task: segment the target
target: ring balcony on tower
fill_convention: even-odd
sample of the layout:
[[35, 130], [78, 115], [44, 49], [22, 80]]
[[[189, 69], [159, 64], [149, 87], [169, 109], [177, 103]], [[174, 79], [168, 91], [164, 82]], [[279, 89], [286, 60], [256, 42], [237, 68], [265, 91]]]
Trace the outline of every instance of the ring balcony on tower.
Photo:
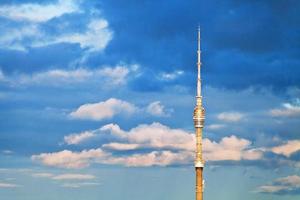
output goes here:
[[195, 110], [194, 108], [194, 113], [193, 117], [195, 128], [203, 128], [204, 126], [205, 115], [205, 111], [203, 107], [200, 105], [202, 104], [198, 105], [200, 104], [196, 105]]

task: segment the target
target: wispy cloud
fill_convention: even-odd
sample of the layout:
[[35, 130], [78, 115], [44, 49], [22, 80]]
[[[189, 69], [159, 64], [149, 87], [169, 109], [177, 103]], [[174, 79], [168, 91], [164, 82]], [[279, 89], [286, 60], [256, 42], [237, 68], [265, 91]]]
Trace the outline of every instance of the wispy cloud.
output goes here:
[[12, 154], [15, 153], [11, 150], [2, 150], [2, 153], [5, 154], [10, 155], [8, 154]]
[[55, 180], [86, 180], [95, 179], [95, 176], [87, 174], [60, 174], [62, 175], [53, 176], [52, 179]]
[[239, 112], [224, 112], [219, 114], [218, 113], [217, 118], [220, 120], [226, 122], [237, 122], [241, 121], [244, 117], [244, 114], [243, 114]]
[[288, 194], [291, 195], [295, 195], [300, 193], [300, 177], [297, 175], [286, 176], [288, 177], [279, 178], [277, 179], [270, 184], [261, 186], [257, 188], [256, 192], [262, 193], [266, 193], [282, 195]]
[[54, 36], [56, 37], [47, 36], [49, 37], [44, 37], [44, 39], [36, 40], [32, 44], [33, 47], [37, 47], [46, 46], [51, 44], [64, 43], [69, 43], [80, 44], [81, 49], [82, 48], [86, 48], [90, 51], [100, 51], [104, 49], [111, 40], [113, 36], [113, 32], [109, 29], [109, 25], [107, 21], [104, 19], [98, 18], [100, 19], [93, 19], [87, 26], [87, 30], [83, 33], [72, 33], [64, 35]]
[[101, 183], [95, 182], [81, 182], [79, 183], [65, 183], [61, 185], [62, 187], [69, 188], [78, 188], [88, 186], [97, 186], [101, 185]]
[[204, 127], [208, 130], [218, 130], [223, 128], [226, 126], [223, 124], [209, 124], [211, 125], [207, 125]]
[[170, 116], [171, 110], [166, 110], [164, 105], [159, 101], [155, 101], [151, 103], [146, 107], [146, 111], [150, 114], [154, 116], [165, 117]]
[[32, 38], [35, 37], [40, 37], [42, 33], [40, 31], [37, 25], [33, 25], [31, 24], [26, 26], [17, 28], [12, 28], [0, 29], [2, 33], [0, 37], [0, 48], [5, 49], [10, 49], [14, 50], [25, 51], [28, 44], [27, 40]]
[[56, 86], [61, 86], [61, 84], [66, 84], [70, 85], [74, 84], [91, 83], [91, 82], [100, 83], [104, 89], [112, 88], [114, 86], [119, 86], [127, 83], [127, 78], [130, 72], [130, 68], [133, 66], [123, 65], [118, 65], [116, 66], [102, 66], [96, 69], [83, 68], [71, 69], [53, 69], [46, 71], [38, 72], [31, 74], [22, 74], [6, 75], [0, 70], [1, 77], [0, 81], [1, 81], [15, 87], [18, 86], [29, 86], [39, 84], [39, 85]]
[[57, 3], [43, 4], [32, 3], [28, 3], [17, 5], [6, 5], [0, 6], [0, 16], [14, 20], [20, 21], [25, 20], [23, 21], [39, 22], [43, 22], [47, 21], [56, 17], [59, 17], [65, 14], [71, 13], [78, 12], [80, 11], [79, 7], [75, 0], [58, 0]]
[[297, 98], [296, 104], [287, 103], [283, 104], [282, 108], [279, 108], [273, 109], [270, 111], [270, 115], [274, 117], [299, 117], [300, 115], [300, 100], [298, 99]]
[[32, 176], [34, 177], [47, 178], [55, 176], [51, 173], [33, 173]]
[[178, 71], [176, 71], [169, 73], [164, 73], [166, 72], [159, 74], [159, 78], [166, 81], [170, 81], [175, 79], [184, 74], [184, 71], [176, 70]]
[[[60, 0], [57, 5], [45, 5], [41, 6], [37, 4], [28, 4], [12, 6], [4, 6], [0, 7], [0, 16], [8, 17], [9, 19], [31, 21], [27, 23], [20, 23], [12, 27], [8, 26], [8, 25], [0, 27], [1, 34], [0, 39], [0, 48], [5, 49], [10, 49], [14, 50], [27, 51], [28, 48], [42, 47], [60, 43], [79, 44], [83, 50], [88, 50], [87, 52], [104, 50], [113, 37], [113, 32], [110, 28], [107, 20], [101, 17], [91, 18], [89, 23], [82, 28], [81, 31], [69, 31], [66, 33], [61, 33], [55, 34], [48, 32], [42, 28], [41, 22], [45, 22], [55, 17], [58, 17], [64, 14], [81, 10], [70, 0]], [[77, 23], [73, 21], [69, 23]]]
[[13, 188], [20, 187], [20, 185], [18, 185], [10, 183], [4, 182], [0, 182], [0, 188]]

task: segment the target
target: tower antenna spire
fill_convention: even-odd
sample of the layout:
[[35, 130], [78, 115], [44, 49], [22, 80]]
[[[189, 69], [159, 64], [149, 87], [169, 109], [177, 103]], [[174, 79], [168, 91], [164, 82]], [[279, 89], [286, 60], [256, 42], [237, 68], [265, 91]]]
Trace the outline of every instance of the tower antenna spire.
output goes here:
[[200, 46], [200, 26], [198, 26], [198, 42], [197, 57], [198, 58], [197, 61], [198, 76], [197, 77], [197, 97], [200, 97], [201, 95], [201, 79], [200, 74], [201, 60], [200, 53], [201, 55]]

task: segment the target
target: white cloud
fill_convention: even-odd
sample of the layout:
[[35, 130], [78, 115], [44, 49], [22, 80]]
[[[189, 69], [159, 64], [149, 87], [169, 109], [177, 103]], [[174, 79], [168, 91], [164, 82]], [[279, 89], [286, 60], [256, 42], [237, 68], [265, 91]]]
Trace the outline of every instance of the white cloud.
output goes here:
[[149, 153], [143, 154], [135, 154], [130, 156], [122, 157], [113, 157], [106, 160], [105, 163], [110, 164], [115, 164], [124, 165], [130, 167], [139, 167], [160, 166], [165, 166], [177, 164], [187, 164], [192, 162], [193, 157], [194, 153], [186, 151], [176, 153], [169, 151], [154, 151]]
[[111, 40], [113, 36], [112, 32], [109, 28], [108, 22], [104, 19], [94, 19], [88, 24], [86, 32], [82, 33], [73, 33], [66, 35], [61, 35], [51, 39], [41, 40], [37, 41], [32, 45], [36, 47], [42, 46], [46, 46], [50, 44], [63, 43], [72, 43], [76, 44], [76, 43], [80, 44], [81, 49], [82, 48], [87, 48], [91, 51], [100, 51], [104, 49]]
[[146, 111], [150, 114], [156, 116], [160, 116], [160, 117], [164, 116], [168, 116], [170, 115], [165, 109], [164, 105], [162, 105], [160, 101], [155, 101], [151, 103], [147, 106]]
[[129, 69], [126, 67], [122, 66], [118, 66], [114, 68], [108, 67], [103, 68], [100, 72], [99, 70], [99, 74], [104, 77], [108, 77], [109, 79], [109, 84], [117, 85], [121, 85], [125, 83], [125, 80], [129, 72]]
[[10, 183], [0, 182], [0, 188], [12, 188], [21, 187], [18, 185]]
[[108, 22], [102, 18], [93, 19], [87, 26], [83, 32], [71, 32], [67, 34], [60, 34], [52, 35], [46, 32], [41, 30], [39, 25], [33, 23], [26, 25], [20, 25], [17, 27], [12, 28], [4, 27], [0, 27], [2, 34], [0, 38], [0, 48], [9, 49], [15, 50], [26, 51], [28, 47], [42, 47], [54, 44], [63, 43], [79, 44], [82, 49], [87, 49], [89, 52], [94, 51], [100, 51], [104, 50], [113, 37], [113, 33], [109, 26]]
[[105, 146], [115, 150], [124, 148], [125, 147], [148, 148], [150, 147], [159, 149], [163, 148], [178, 149], [189, 150], [193, 151], [195, 145], [194, 143], [195, 139], [193, 134], [190, 134], [180, 129], [172, 129], [159, 123], [153, 123], [149, 125], [143, 124], [138, 126], [134, 128], [127, 132], [123, 130], [117, 125], [110, 124], [105, 126], [106, 130], [115, 135], [126, 139], [130, 145], [124, 145], [119, 143], [109, 144]]
[[204, 127], [208, 130], [218, 130], [223, 128], [226, 126], [223, 124], [211, 124]]
[[56, 69], [43, 72], [39, 72], [34, 74], [30, 76], [30, 75], [21, 74], [17, 77], [15, 77], [16, 82], [20, 84], [34, 84], [38, 83], [45, 84], [49, 84], [54, 83], [58, 84], [70, 82], [81, 82], [86, 80], [91, 77], [92, 77], [94, 71], [88, 69], [80, 68], [78, 69], [72, 70], [68, 70]]
[[[179, 129], [172, 129], [159, 123], [154, 123], [150, 125], [140, 125], [134, 128], [127, 132], [122, 130], [120, 128], [116, 125], [111, 125], [111, 133], [115, 134], [116, 131], [120, 132], [121, 131], [122, 137], [127, 139], [127, 143], [110, 143], [103, 145], [103, 147], [115, 150], [131, 150], [141, 148], [146, 148], [178, 150], [189, 151], [193, 152], [195, 149], [195, 136], [183, 130]], [[203, 149], [206, 160], [211, 161], [216, 161], [231, 160], [235, 161], [244, 160], [254, 160], [261, 159], [264, 153], [260, 150], [251, 148], [251, 141], [237, 137], [232, 135], [233, 136], [222, 138], [219, 143], [208, 139], [207, 138], [203, 139]]]
[[270, 111], [270, 115], [274, 117], [299, 117], [300, 115], [300, 108], [299, 101], [298, 99], [297, 103], [299, 104], [295, 105], [288, 103], [283, 104], [283, 108], [277, 109], [273, 109]]
[[81, 182], [79, 183], [65, 183], [61, 186], [67, 188], [79, 188], [83, 186], [97, 186], [101, 184], [97, 182]]
[[3, 30], [4, 29], [1, 30], [2, 34], [0, 37], [0, 48], [5, 48], [14, 50], [25, 51], [26, 49], [26, 47], [25, 40], [34, 37], [39, 37], [41, 36], [41, 32], [40, 31], [36, 25], [27, 25], [27, 26], [15, 28], [10, 28]]
[[32, 176], [34, 177], [43, 178], [47, 178], [55, 176], [51, 173], [33, 173]]
[[109, 124], [102, 126], [99, 130], [104, 132], [108, 132], [116, 136], [121, 138], [125, 138], [126, 136], [126, 131], [121, 130], [121, 128], [116, 124]]
[[137, 108], [132, 104], [118, 99], [111, 98], [106, 101], [97, 103], [86, 104], [82, 105], [76, 110], [74, 112], [70, 113], [71, 118], [81, 119], [100, 120], [112, 118], [114, 116], [118, 114], [131, 114], [135, 112], [136, 112]]
[[220, 121], [221, 120], [227, 122], [237, 122], [241, 121], [244, 117], [244, 114], [237, 112], [225, 112], [218, 114], [217, 117]]
[[89, 166], [91, 162], [95, 160], [95, 159], [99, 159], [103, 158], [108, 155], [100, 149], [96, 149], [84, 150], [80, 152], [73, 152], [68, 150], [64, 150], [59, 152], [49, 153], [43, 153], [38, 155], [34, 155], [30, 158], [35, 161], [38, 161], [44, 164], [44, 165], [57, 167], [66, 168], [83, 168]]
[[296, 175], [292, 175], [290, 176], [289, 176], [277, 179], [276, 182], [281, 184], [283, 185], [287, 185], [291, 186], [300, 187], [300, 176]]
[[33, 173], [32, 175], [33, 177], [42, 178], [49, 178], [55, 180], [87, 180], [94, 179], [97, 178], [93, 175], [87, 174], [69, 173], [61, 174], [57, 175], [50, 173]]
[[289, 157], [294, 153], [300, 150], [300, 140], [289, 140], [291, 141], [287, 141], [285, 144], [277, 146], [271, 148], [270, 151], [274, 152], [273, 153], [285, 155], [285, 156]]
[[69, 145], [74, 144], [78, 144], [91, 138], [95, 137], [97, 135], [93, 132], [89, 131], [84, 131], [84, 132], [77, 134], [71, 134], [64, 137], [64, 139], [65, 143]]
[[263, 185], [265, 186], [260, 186], [257, 191], [257, 192], [264, 193], [274, 193], [282, 191], [288, 189], [288, 187], [287, 186], [275, 185]]
[[112, 143], [104, 144], [102, 147], [113, 150], [123, 151], [126, 150], [132, 150], [144, 147], [140, 144], [134, 144], [118, 143], [114, 142]]
[[130, 71], [129, 68], [133, 67], [131, 66], [122, 65], [118, 65], [114, 67], [107, 66], [103, 66], [100, 68], [96, 69], [80, 68], [68, 70], [62, 69], [54, 69], [46, 71], [40, 72], [35, 73], [31, 75], [25, 74], [17, 74], [10, 76], [6, 76], [1, 72], [1, 80], [6, 82], [13, 86], [36, 85], [36, 84], [43, 85], [61, 86], [61, 84], [70, 84], [86, 82], [88, 81], [89, 83], [93, 81], [97, 84], [101, 84], [103, 88], [110, 88], [113, 86], [119, 86], [125, 84], [127, 80], [127, 77]]
[[[115, 136], [114, 141], [102, 145], [103, 150], [99, 148], [90, 150], [85, 150], [81, 152], [74, 152], [66, 150], [60, 152], [50, 153], [46, 153], [32, 156], [32, 160], [37, 160], [46, 165], [51, 166], [69, 168], [81, 168], [89, 166], [91, 163], [114, 164], [128, 166], [156, 166], [183, 165], [193, 163], [195, 152], [195, 135], [187, 132], [181, 129], [173, 129], [159, 123], [153, 123], [151, 124], [143, 124], [131, 129], [128, 131], [122, 130], [117, 124], [108, 124], [91, 132], [95, 134], [111, 134]], [[205, 160], [214, 162], [219, 161], [228, 161], [257, 160], [262, 159], [263, 151], [251, 147], [251, 141], [233, 136], [222, 138], [218, 143], [207, 138], [203, 139], [203, 151]], [[126, 151], [134, 150], [126, 156], [110, 154], [109, 151]], [[147, 153], [136, 153], [135, 150], [144, 148], [152, 150]]]
[[161, 72], [160, 77], [162, 80], [166, 80], [168, 81], [173, 80], [184, 74], [184, 72], [180, 70], [176, 70], [178, 71], [175, 71], [171, 73], [162, 73]]
[[203, 140], [203, 149], [204, 153], [203, 153], [206, 160], [211, 161], [220, 161], [225, 160], [223, 161], [230, 160], [234, 161], [247, 160], [257, 160], [262, 158], [263, 154], [264, 153], [259, 150], [253, 149], [250, 148], [251, 142], [248, 140], [241, 138], [237, 138], [237, 137], [233, 135], [231, 136], [222, 138], [219, 143], [206, 139]]
[[95, 179], [95, 176], [87, 174], [63, 174], [59, 175], [52, 177], [53, 180], [86, 180]]
[[0, 16], [14, 20], [21, 21], [26, 20], [24, 21], [39, 22], [43, 22], [47, 21], [56, 17], [59, 17], [65, 14], [77, 12], [79, 12], [79, 8], [75, 1], [73, 0], [58, 0], [58, 2], [54, 4], [42, 4], [28, 3], [17, 5], [6, 5], [0, 6]]
[[10, 150], [3, 150], [2, 153], [5, 154], [13, 154], [14, 152]]
[[267, 185], [260, 186], [257, 190], [257, 192], [264, 193], [291, 193], [291, 194], [296, 191], [299, 192], [300, 192], [300, 176], [296, 175], [290, 175], [292, 176], [282, 177], [284, 178], [279, 178], [272, 182], [271, 184]]

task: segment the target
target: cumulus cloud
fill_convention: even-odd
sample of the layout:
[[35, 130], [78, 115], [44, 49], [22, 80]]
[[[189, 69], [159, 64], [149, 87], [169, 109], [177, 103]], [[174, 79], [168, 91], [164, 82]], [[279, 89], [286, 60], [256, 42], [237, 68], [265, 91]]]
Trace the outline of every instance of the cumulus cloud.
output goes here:
[[74, 144], [78, 144], [91, 138], [95, 137], [97, 135], [94, 132], [90, 131], [84, 131], [84, 132], [77, 134], [71, 134], [64, 137], [64, 139], [65, 143], [69, 145]]
[[130, 167], [141, 167], [158, 166], [179, 165], [192, 163], [193, 155], [195, 155], [191, 152], [185, 151], [181, 152], [161, 151], [152, 151], [152, 152], [144, 154], [134, 154], [130, 156], [118, 157], [113, 157], [105, 161], [105, 163], [109, 164], [113, 164], [124, 165]]
[[118, 114], [131, 114], [137, 111], [137, 108], [132, 104], [118, 99], [112, 98], [109, 99], [103, 102], [93, 103], [81, 105], [79, 108], [69, 114], [73, 118], [79, 119], [100, 120], [112, 118], [114, 116]]
[[166, 126], [159, 123], [153, 123], [149, 125], [147, 124], [138, 125], [137, 127], [133, 128], [127, 132], [121, 129], [118, 125], [112, 124], [105, 126], [107, 131], [108, 131], [112, 134], [121, 136], [122, 138], [127, 140], [128, 144], [132, 145], [125, 145], [118, 143], [107, 144], [104, 146], [116, 150], [121, 149], [125, 147], [127, 148], [131, 147], [132, 149], [141, 148], [150, 148], [148, 147], [159, 149], [167, 148], [172, 149], [180, 149], [193, 151], [195, 146], [195, 139], [194, 135], [180, 129], [172, 129]]
[[288, 103], [283, 104], [282, 108], [274, 109], [273, 108], [270, 112], [270, 115], [274, 117], [299, 117], [300, 115], [300, 107], [299, 100], [297, 100], [297, 104], [295, 105]]
[[49, 166], [65, 168], [76, 168], [74, 169], [83, 168], [89, 166], [91, 162], [95, 160], [96, 159], [101, 159], [107, 156], [107, 153], [103, 152], [100, 148], [96, 149], [84, 150], [80, 152], [73, 152], [68, 150], [64, 150], [59, 152], [49, 153], [44, 153], [37, 155], [33, 155], [31, 158], [32, 160], [40, 162], [45, 165]]
[[229, 160], [233, 161], [248, 160], [257, 160], [262, 158], [263, 157], [263, 153], [262, 151], [251, 148], [250, 149], [251, 142], [248, 140], [241, 138], [237, 138], [237, 137], [233, 135], [231, 136], [222, 138], [219, 143], [206, 139], [203, 140], [203, 145], [204, 157], [209, 161], [220, 161], [225, 160], [223, 161]]
[[300, 140], [291, 140], [289, 141], [288, 141], [284, 144], [277, 146], [271, 148], [270, 151], [272, 151], [272, 152], [277, 154], [281, 154], [287, 157], [289, 157], [294, 153], [300, 150]]
[[162, 105], [160, 101], [155, 101], [151, 103], [146, 107], [146, 112], [147, 112], [152, 115], [154, 116], [158, 116], [162, 117], [165, 116], [169, 116], [171, 112], [166, 110], [164, 105]]
[[264, 193], [279, 194], [277, 195], [289, 194], [291, 195], [300, 193], [300, 177], [297, 175], [290, 175], [292, 176], [282, 177], [284, 178], [279, 178], [272, 182], [271, 184], [267, 185], [260, 186], [257, 190], [257, 192]]
[[28, 3], [17, 5], [6, 5], [0, 6], [0, 16], [14, 20], [20, 21], [22, 20], [34, 22], [43, 22], [47, 21], [56, 17], [59, 17], [65, 14], [77, 12], [79, 12], [79, 8], [75, 0], [60, 0], [55, 3], [48, 4], [44, 4]]
[[237, 112], [224, 112], [217, 115], [217, 117], [218, 119], [223, 121], [226, 122], [237, 122], [241, 121], [244, 117], [244, 114]]
[[[103, 144], [101, 148], [89, 150], [85, 150], [81, 152], [74, 152], [66, 150], [60, 152], [50, 153], [46, 153], [32, 156], [32, 160], [36, 160], [46, 165], [51, 166], [69, 168], [81, 168], [89, 166], [91, 163], [110, 164], [114, 164], [128, 166], [157, 166], [180, 165], [185, 165], [193, 163], [195, 147], [195, 135], [184, 130], [180, 129], [173, 129], [159, 123], [153, 123], [151, 124], [142, 124], [127, 131], [123, 130], [116, 124], [107, 124], [98, 129], [91, 131], [93, 136], [100, 134], [110, 134], [114, 136], [114, 141]], [[213, 141], [207, 138], [203, 139], [203, 149], [205, 160], [212, 162], [227, 161], [256, 160], [262, 159], [263, 153], [261, 150], [251, 147], [251, 141], [233, 136], [222, 138], [219, 142]], [[74, 136], [70, 137], [79, 143], [82, 142], [80, 136], [83, 136], [78, 134], [78, 138]], [[127, 151], [132, 150], [126, 155], [119, 154], [115, 151]], [[147, 149], [146, 153], [138, 153], [137, 149]]]
[[[229, 161], [252, 160], [256, 160], [261, 159], [263, 155], [261, 151], [254, 149], [250, 149], [249, 146], [251, 143], [247, 140], [238, 138], [234, 136], [222, 138], [219, 143], [212, 141], [208, 139], [204, 139], [203, 143], [203, 147], [205, 160], [210, 161]], [[170, 150], [154, 151], [144, 154], [134, 154], [129, 156], [121, 157], [112, 157], [104, 162], [106, 163], [111, 164], [119, 164], [127, 166], [157, 166], [180, 165], [185, 165], [193, 163], [194, 155], [194, 148], [189, 147], [175, 152]], [[112, 143], [108, 145], [115, 150], [124, 150], [130, 149], [131, 146], [125, 146], [125, 147], [121, 144], [116, 144]], [[127, 144], [130, 145], [134, 145], [132, 148], [137, 148], [138, 144]], [[166, 144], [165, 148], [169, 147], [169, 144]], [[193, 147], [194, 143], [189, 145]]]

